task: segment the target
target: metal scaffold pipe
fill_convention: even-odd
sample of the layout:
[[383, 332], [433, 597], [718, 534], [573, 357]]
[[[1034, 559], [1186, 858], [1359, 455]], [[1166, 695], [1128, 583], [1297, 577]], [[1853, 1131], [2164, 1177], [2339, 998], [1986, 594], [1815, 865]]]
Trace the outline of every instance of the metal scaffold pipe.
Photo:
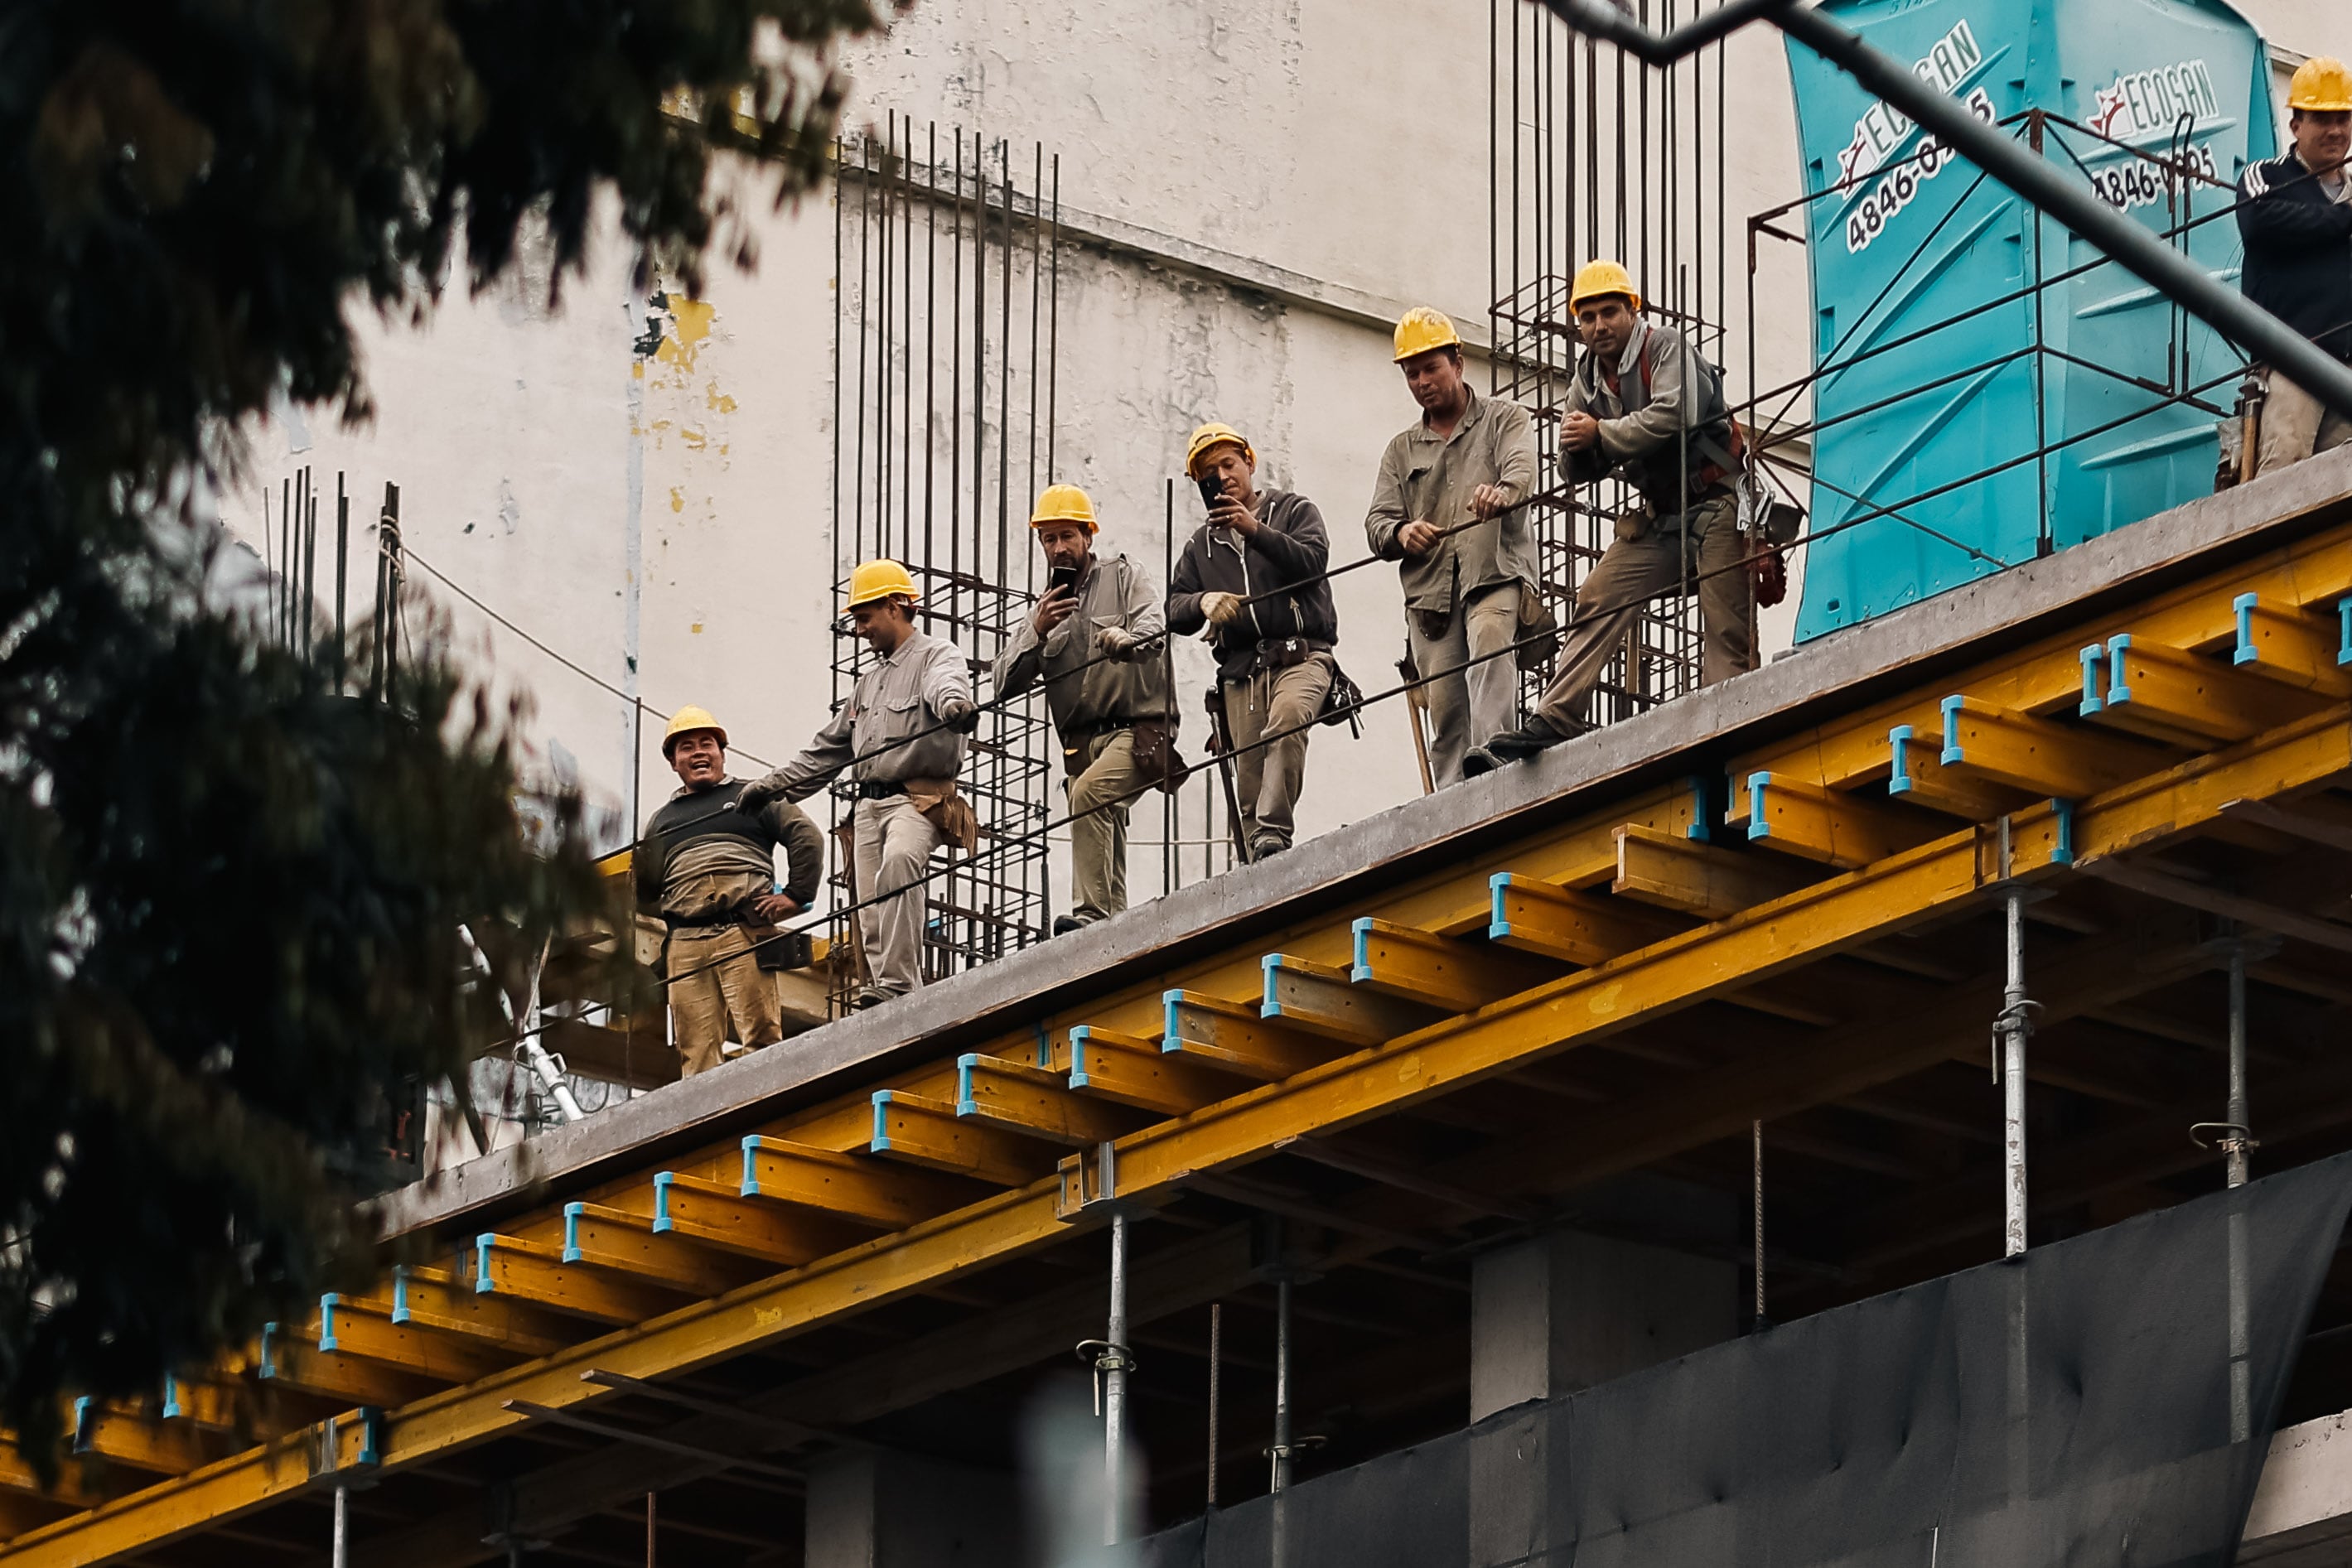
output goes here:
[[2247, 1082], [2246, 964], [2245, 944], [2242, 941], [2231, 944], [2228, 966], [2228, 1137], [2225, 1143], [2227, 1185], [2234, 1189], [2249, 1180], [2250, 1117]]
[[1291, 1419], [1290, 1395], [1292, 1333], [1292, 1282], [1286, 1278], [1276, 1281], [1276, 1345], [1275, 1387], [1274, 1437], [1270, 1453], [1271, 1463], [1270, 1491], [1277, 1495], [1288, 1489], [1291, 1474]]
[[1124, 1537], [1124, 1462], [1127, 1382], [1129, 1368], [1126, 1352], [1128, 1330], [1127, 1273], [1129, 1221], [1120, 1213], [1112, 1219], [1109, 1296], [1106, 1352], [1097, 1364], [1103, 1376], [1105, 1424], [1106, 1544], [1117, 1545]]
[[[2023, 894], [2012, 890], [2006, 898], [2007, 979], [2003, 1010], [1999, 1022], [2004, 1095], [2005, 1256], [2016, 1257], [2027, 1248], [2026, 1050], [2032, 1029], [2024, 971]], [[2007, 860], [2007, 822], [2003, 823], [2003, 860]]]
[[347, 1488], [339, 1486], [334, 1489], [332, 1519], [331, 1558], [333, 1568], [349, 1568], [349, 1495]]

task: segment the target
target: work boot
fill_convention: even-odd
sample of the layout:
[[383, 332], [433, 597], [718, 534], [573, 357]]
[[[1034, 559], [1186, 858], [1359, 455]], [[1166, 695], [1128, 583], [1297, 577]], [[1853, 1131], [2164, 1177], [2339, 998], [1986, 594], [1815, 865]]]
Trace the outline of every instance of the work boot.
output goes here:
[[[1491, 759], [1488, 767], [1475, 769], [1482, 773], [1500, 765], [1531, 758], [1543, 750], [1571, 738], [1571, 734], [1560, 730], [1540, 716], [1532, 716], [1522, 727], [1493, 737], [1481, 750]], [[1464, 770], [1466, 776], [1472, 772], [1469, 756], [1465, 755]]]
[[1254, 840], [1251, 846], [1250, 858], [1253, 862], [1264, 860], [1286, 850], [1290, 847], [1289, 841], [1268, 833]]
[[877, 987], [868, 986], [860, 989], [854, 1000], [855, 1009], [861, 1011], [879, 1006], [896, 998], [900, 994]]
[[1051, 932], [1052, 936], [1060, 936], [1079, 931], [1088, 923], [1073, 915], [1064, 915], [1054, 918]]

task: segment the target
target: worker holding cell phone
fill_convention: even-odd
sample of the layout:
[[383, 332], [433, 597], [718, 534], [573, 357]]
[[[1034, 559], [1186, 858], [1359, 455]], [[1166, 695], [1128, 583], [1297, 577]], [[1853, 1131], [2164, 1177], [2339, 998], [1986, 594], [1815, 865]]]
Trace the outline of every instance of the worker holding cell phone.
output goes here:
[[1200, 488], [1207, 517], [1188, 540], [1171, 573], [1166, 619], [1171, 632], [1203, 632], [1216, 653], [1225, 739], [1231, 747], [1242, 844], [1252, 861], [1287, 848], [1295, 835], [1295, 810], [1303, 784], [1309, 727], [1322, 713], [1336, 675], [1337, 615], [1326, 573], [1328, 548], [1324, 520], [1313, 501], [1292, 492], [1256, 486], [1256, 452], [1233, 426], [1213, 423], [1198, 427], [1188, 444], [1186, 469]]

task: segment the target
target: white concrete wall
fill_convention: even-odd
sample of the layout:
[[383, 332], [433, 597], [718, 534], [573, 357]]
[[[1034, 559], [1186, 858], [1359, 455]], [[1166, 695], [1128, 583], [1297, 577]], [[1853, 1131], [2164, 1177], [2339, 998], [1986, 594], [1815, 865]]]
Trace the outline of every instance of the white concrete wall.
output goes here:
[[[1156, 0], [1111, 9], [1071, 0], [925, 0], [884, 37], [851, 50], [853, 125], [898, 110], [1059, 152], [1065, 212], [1125, 225], [1135, 244], [1183, 250], [1191, 270], [1065, 250], [1060, 392], [1062, 473], [1090, 486], [1108, 523], [1105, 540], [1160, 570], [1162, 487], [1195, 421], [1220, 416], [1253, 434], [1267, 476], [1321, 503], [1341, 561], [1363, 553], [1360, 520], [1381, 444], [1413, 417], [1375, 317], [1429, 301], [1482, 330], [1488, 285], [1487, 7], [1404, 0]], [[387, 477], [401, 483], [406, 539], [416, 553], [554, 651], [663, 709], [695, 701], [720, 713], [740, 752], [780, 760], [824, 719], [830, 696], [832, 206], [825, 196], [773, 217], [754, 192], [757, 273], [716, 267], [701, 300], [674, 309], [657, 352], [639, 355], [647, 303], [609, 236], [549, 312], [528, 275], [477, 299], [456, 286], [430, 321], [362, 324], [374, 420], [352, 430], [315, 411], [291, 414], [255, 433], [252, 486], [226, 508], [231, 526], [257, 539], [265, 489], [300, 463], [322, 472], [331, 528], [333, 472], [347, 469], [364, 524]], [[422, 575], [474, 666], [530, 699], [545, 765], [574, 773], [615, 816], [650, 810], [668, 789], [653, 718], [640, 729], [626, 704], [459, 602]], [[1739, 215], [1795, 193], [1797, 172], [1785, 68], [1777, 36], [1749, 28], [1732, 48], [1728, 206]], [[1387, 704], [1360, 742], [1318, 731], [1301, 828], [1312, 833], [1382, 807], [1418, 788], [1401, 710]], [[1402, 632], [1393, 572], [1376, 566], [1339, 580], [1343, 659], [1367, 690], [1389, 685]], [[1801, 255], [1767, 247], [1757, 351], [1766, 384], [1801, 371], [1806, 311]], [[2250, 8], [2283, 48], [2352, 54], [2352, 10], [2333, 0], [2273, 0]], [[1219, 269], [1287, 276], [1288, 303], [1202, 280]], [[1731, 371], [1744, 381], [1743, 288], [1733, 287]], [[1188, 716], [1208, 665], [1185, 651]], [[372, 563], [352, 566], [352, 601], [363, 615]], [[1767, 624], [1767, 651], [1787, 644], [1786, 612]]]

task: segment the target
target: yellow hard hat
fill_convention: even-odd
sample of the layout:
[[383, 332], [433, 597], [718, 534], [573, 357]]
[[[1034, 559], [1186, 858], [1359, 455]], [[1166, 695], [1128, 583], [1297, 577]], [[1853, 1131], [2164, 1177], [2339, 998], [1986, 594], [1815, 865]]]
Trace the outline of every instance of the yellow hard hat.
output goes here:
[[2315, 57], [2307, 59], [2292, 74], [2288, 99], [2290, 110], [2328, 112], [2352, 110], [2352, 74], [2342, 60], [2332, 57]]
[[861, 563], [853, 571], [845, 612], [864, 604], [894, 596], [902, 596], [913, 602], [920, 601], [908, 569], [896, 559], [882, 558]]
[[728, 745], [728, 737], [725, 730], [709, 711], [700, 706], [689, 705], [680, 708], [670, 719], [662, 739], [662, 750], [667, 758], [673, 754], [675, 744], [680, 737], [692, 732], [707, 730], [714, 734], [722, 748]]
[[1247, 463], [1255, 464], [1255, 454], [1248, 441], [1231, 426], [1221, 423], [1211, 422], [1199, 426], [1190, 438], [1185, 464], [1188, 476], [1196, 479], [1202, 476], [1199, 466], [1200, 460], [1214, 446], [1228, 444], [1238, 445]]
[[1434, 350], [1460, 346], [1461, 340], [1453, 322], [1443, 313], [1428, 307], [1416, 307], [1407, 311], [1397, 323], [1394, 335], [1394, 361], [1399, 362]]
[[1051, 523], [1077, 523], [1083, 525], [1090, 536], [1098, 531], [1098, 526], [1089, 497], [1082, 487], [1066, 484], [1055, 484], [1046, 487], [1038, 497], [1030, 521], [1033, 528]]
[[1643, 302], [1626, 269], [1615, 260], [1595, 259], [1586, 263], [1577, 273], [1571, 286], [1569, 307], [1571, 316], [1588, 300], [1611, 295], [1622, 295], [1629, 300], [1631, 308], [1639, 311]]

